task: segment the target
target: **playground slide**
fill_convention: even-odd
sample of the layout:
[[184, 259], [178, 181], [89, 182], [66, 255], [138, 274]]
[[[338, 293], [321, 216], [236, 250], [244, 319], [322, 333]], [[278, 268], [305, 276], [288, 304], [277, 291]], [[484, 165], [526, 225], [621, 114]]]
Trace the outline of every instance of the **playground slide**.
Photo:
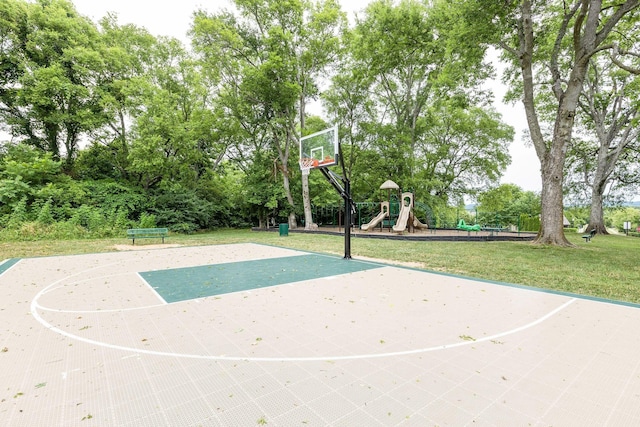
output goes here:
[[413, 197], [412, 193], [402, 193], [402, 203], [401, 208], [398, 219], [396, 223], [393, 227], [393, 231], [398, 232], [402, 232], [406, 229], [410, 213], [411, 213], [413, 205]]
[[364, 231], [367, 231], [376, 227], [382, 220], [388, 216], [388, 212], [386, 211], [382, 211], [368, 223], [366, 224], [362, 224], [360, 228]]
[[416, 228], [424, 230], [429, 228], [429, 226], [428, 225], [421, 222], [418, 218], [414, 216], [413, 221], [413, 226]]

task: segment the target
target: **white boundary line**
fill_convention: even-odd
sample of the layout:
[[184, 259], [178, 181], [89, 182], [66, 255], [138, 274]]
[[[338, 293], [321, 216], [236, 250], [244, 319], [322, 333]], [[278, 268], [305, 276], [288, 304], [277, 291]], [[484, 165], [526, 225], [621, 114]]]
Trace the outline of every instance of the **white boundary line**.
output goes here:
[[138, 277], [152, 292], [160, 301], [162, 305], [168, 305], [169, 303], [147, 282], [140, 274], [140, 272], [135, 273]]
[[[286, 286], [290, 286], [312, 280], [333, 280], [342, 275], [356, 273], [350, 272], [317, 278], [312, 278], [289, 282], [276, 285], [272, 285], [244, 290], [235, 291], [189, 299], [172, 302], [167, 302], [140, 274], [140, 272], [128, 272], [95, 277], [88, 279], [79, 281], [74, 283], [81, 283], [93, 280], [136, 274], [138, 277], [152, 292], [160, 300], [161, 304], [157, 304], [146, 306], [124, 308], [97, 310], [66, 310], [44, 306], [36, 302], [36, 307], [42, 310], [61, 313], [75, 313], [82, 314], [124, 312], [152, 308], [181, 303], [187, 301], [192, 301], [199, 302], [206, 299], [245, 293], [250, 293], [255, 290], [259, 290]], [[376, 268], [383, 268], [388, 267], [390, 268], [399, 267], [394, 265], [388, 265], [378, 262], [363, 260], [355, 260], [359, 263], [371, 265]], [[63, 287], [61, 285], [52, 289], [53, 283], [41, 291], [42, 295], [56, 290]], [[312, 254], [330, 258], [336, 258], [329, 255], [321, 254]], [[73, 275], [62, 279], [57, 282], [58, 283], [68, 278], [73, 277]], [[211, 265], [223, 265], [223, 263]], [[177, 267], [180, 268], [191, 268], [189, 267]], [[251, 262], [256, 260], [247, 260]], [[74, 273], [77, 275], [82, 273]]]
[[[31, 303], [31, 314], [38, 322], [51, 331], [58, 334], [81, 342], [106, 348], [130, 352], [137, 354], [144, 354], [158, 356], [219, 361], [243, 361], [266, 362], [302, 362], [355, 360], [401, 356], [425, 353], [472, 345], [504, 337], [536, 326], [563, 310], [578, 299], [572, 298], [560, 306], [543, 316], [525, 325], [473, 341], [465, 341], [424, 348], [394, 352], [340, 356], [281, 357], [260, 357], [188, 354], [147, 350], [107, 343], [75, 335], [54, 326], [41, 317], [38, 309], [61, 312], [65, 311], [46, 308], [39, 305], [38, 301], [40, 297], [56, 289], [60, 283], [73, 277], [95, 270], [118, 264], [112, 263], [78, 272], [55, 281], [38, 292]], [[124, 311], [141, 308], [124, 309], [97, 311], [90, 311], [97, 313], [105, 313], [111, 311]], [[163, 304], [144, 308], [160, 307], [166, 305]], [[383, 264], [370, 262], [372, 264], [381, 265]], [[157, 294], [154, 289], [150, 287], [153, 292]]]
[[75, 335], [54, 326], [41, 317], [38, 311], [39, 306], [38, 299], [62, 281], [79, 274], [83, 274], [89, 271], [105, 267], [103, 266], [80, 272], [59, 280], [42, 289], [34, 298], [31, 303], [31, 314], [38, 322], [51, 331], [60, 335], [85, 343], [111, 349], [149, 355], [170, 357], [219, 361], [242, 361], [265, 362], [303, 362], [356, 360], [393, 357], [418, 354], [477, 344], [486, 341], [493, 340], [529, 329], [545, 321], [575, 302], [576, 298], [571, 299], [545, 315], [534, 321], [520, 327], [489, 336], [473, 341], [466, 341], [418, 349], [395, 352], [341, 356], [286, 357], [257, 357], [216, 355], [199, 355], [147, 350], [107, 343]]
[[[85, 310], [68, 310], [44, 306], [36, 302], [37, 308], [46, 311], [61, 313], [74, 313], [83, 314], [102, 313], [125, 312], [152, 308], [161, 307], [167, 304], [144, 279], [140, 277], [144, 284], [148, 286], [159, 298], [161, 300], [161, 304], [148, 305], [144, 306], [123, 308], [109, 309]], [[89, 279], [74, 282], [71, 284], [81, 284], [92, 280], [96, 280], [135, 274], [139, 274], [135, 272], [127, 272], [125, 273], [121, 273], [102, 276], [93, 277]], [[43, 290], [41, 296], [62, 288], [66, 285], [64, 285], [53, 287], [54, 283]]]

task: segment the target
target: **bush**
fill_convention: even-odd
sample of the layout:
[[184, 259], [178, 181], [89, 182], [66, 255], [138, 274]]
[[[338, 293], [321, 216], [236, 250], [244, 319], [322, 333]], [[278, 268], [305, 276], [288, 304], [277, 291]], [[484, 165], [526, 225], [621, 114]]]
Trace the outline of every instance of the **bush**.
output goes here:
[[197, 231], [193, 223], [177, 223], [179, 224], [175, 224], [171, 225], [170, 230], [177, 233], [187, 234], [191, 234]]
[[18, 228], [22, 223], [30, 220], [27, 208], [27, 199], [25, 195], [15, 206], [12, 213], [9, 217], [7, 223], [7, 227], [12, 229]]
[[150, 205], [150, 201], [148, 195], [143, 193], [140, 189], [127, 186], [117, 182], [105, 180], [101, 181], [89, 181], [84, 183], [84, 187], [91, 194], [91, 204], [95, 206], [99, 206], [103, 212], [110, 213], [120, 211], [126, 212], [129, 218], [133, 220], [148, 209]]
[[152, 214], [142, 213], [139, 220], [138, 224], [138, 228], [155, 228], [157, 225], [156, 216]]
[[180, 186], [176, 186], [159, 194], [155, 200], [155, 207], [151, 209], [156, 218], [159, 225], [169, 228], [171, 231], [190, 233], [197, 230], [213, 228], [214, 219], [216, 210], [214, 204], [198, 196], [195, 191], [184, 188]]
[[0, 240], [15, 241], [34, 241], [42, 239], [52, 239], [65, 240], [92, 237], [88, 231], [82, 227], [66, 222], [59, 222], [51, 224], [45, 224], [35, 221], [21, 223], [19, 227], [13, 228], [7, 228], [0, 230]]
[[520, 222], [519, 226], [521, 231], [525, 231], [538, 232], [540, 228], [540, 219], [538, 215], [534, 215], [520, 214]]
[[109, 221], [112, 225], [114, 229], [119, 230], [123, 230], [134, 227], [134, 222], [129, 219], [126, 209], [118, 209], [110, 215]]
[[51, 200], [48, 200], [41, 208], [38, 214], [37, 218], [37, 222], [48, 225], [55, 222], [54, 218], [52, 214]]
[[73, 215], [69, 221], [71, 223], [85, 228], [90, 231], [95, 231], [102, 227], [106, 225], [105, 219], [101, 212], [96, 208], [86, 205], [82, 205], [74, 211]]

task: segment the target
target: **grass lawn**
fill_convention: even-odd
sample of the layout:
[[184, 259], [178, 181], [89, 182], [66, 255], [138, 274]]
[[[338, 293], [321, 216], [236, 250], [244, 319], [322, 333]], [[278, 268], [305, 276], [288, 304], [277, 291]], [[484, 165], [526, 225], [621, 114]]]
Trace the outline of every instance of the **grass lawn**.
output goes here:
[[[627, 302], [640, 303], [640, 238], [620, 236], [597, 236], [589, 243], [585, 243], [579, 234], [572, 234], [567, 237], [577, 246], [573, 248], [560, 248], [534, 245], [521, 242], [418, 242], [351, 238], [351, 252], [353, 257], [366, 257], [401, 263], [409, 263], [413, 266], [440, 272], [561, 291]], [[224, 230], [205, 234], [185, 235], [172, 235], [166, 240], [166, 244], [197, 245], [209, 245], [244, 242], [253, 242], [323, 253], [344, 254], [344, 238], [339, 236], [315, 235], [293, 233], [281, 238], [277, 232], [254, 232], [247, 230]], [[116, 239], [86, 240], [43, 240], [31, 242], [0, 242], [0, 259], [105, 252], [114, 251], [116, 245], [130, 245], [131, 241], [124, 237]], [[160, 243], [160, 239], [145, 239], [135, 246], [154, 245]]]

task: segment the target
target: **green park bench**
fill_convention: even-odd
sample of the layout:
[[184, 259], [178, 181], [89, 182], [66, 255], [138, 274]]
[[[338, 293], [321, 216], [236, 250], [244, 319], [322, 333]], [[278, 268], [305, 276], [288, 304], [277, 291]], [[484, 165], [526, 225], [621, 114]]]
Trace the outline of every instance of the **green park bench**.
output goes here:
[[140, 228], [138, 229], [128, 229], [127, 234], [128, 238], [132, 239], [132, 244], [135, 245], [135, 240], [143, 238], [162, 238], [162, 243], [164, 243], [164, 238], [168, 236], [168, 228]]
[[585, 240], [585, 242], [590, 242], [590, 240], [594, 237], [596, 233], [596, 229], [592, 229], [589, 233], [582, 235], [582, 239], [583, 237]]

